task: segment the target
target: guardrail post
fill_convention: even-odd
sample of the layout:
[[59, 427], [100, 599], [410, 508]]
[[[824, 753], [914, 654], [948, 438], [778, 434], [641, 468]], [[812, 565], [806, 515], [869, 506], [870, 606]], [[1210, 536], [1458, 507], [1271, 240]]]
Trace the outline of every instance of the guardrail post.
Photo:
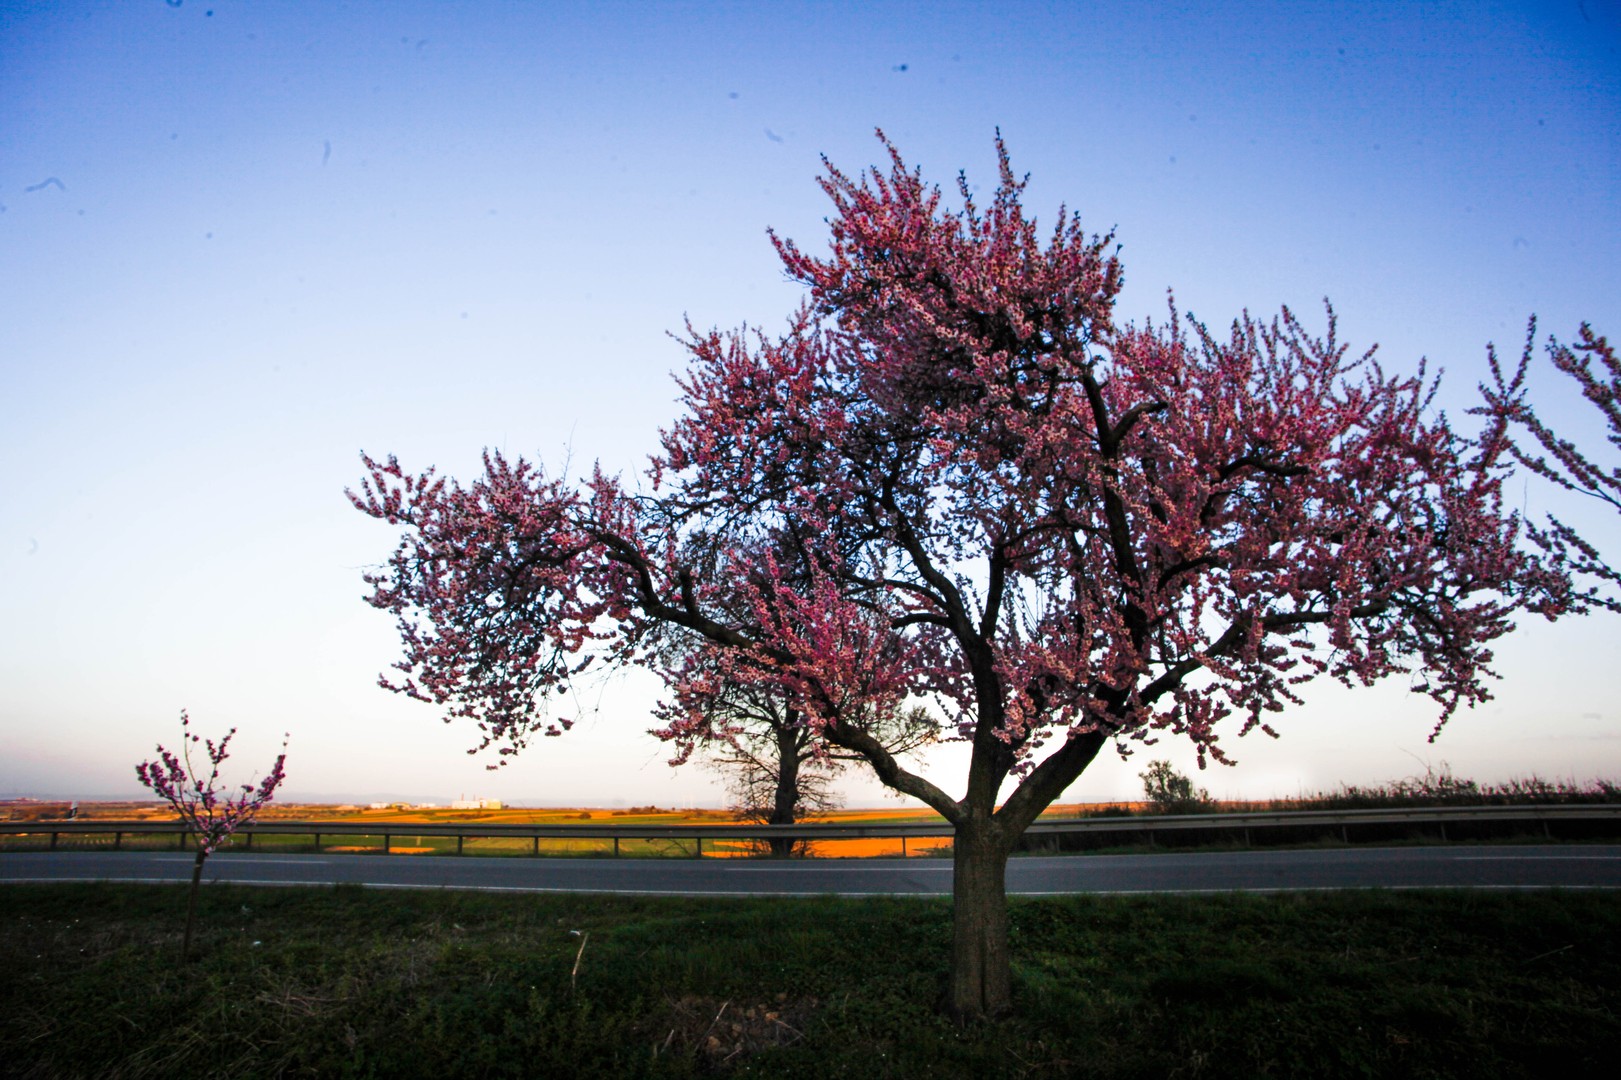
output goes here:
[[383, 835], [383, 850], [385, 854], [389, 854], [391, 847], [391, 836], [387, 831]]
[[49, 850], [54, 851], [57, 849], [58, 838], [58, 834], [54, 829], [50, 833]]
[[906, 858], [908, 854], [907, 847], [907, 838], [903, 835], [901, 838], [901, 853], [903, 858]]
[[533, 842], [532, 847], [532, 854], [535, 858], [539, 856], [539, 840], [540, 838], [537, 833], [532, 839]]
[[320, 832], [313, 833], [314, 839], [314, 846], [317, 853], [321, 850], [320, 843]]
[[458, 833], [457, 838], [457, 855], [459, 856], [463, 854], [463, 848], [464, 836]]
[[115, 850], [121, 850], [121, 841], [122, 833], [115, 830], [115, 845], [114, 843]]
[[186, 844], [187, 834], [183, 829], [179, 834], [179, 849], [182, 851], [186, 850]]
[[616, 836], [612, 838], [613, 840], [613, 857], [618, 858], [620, 857], [620, 838]]
[[244, 832], [245, 848], [251, 850], [253, 843], [254, 833], [250, 830]]
[[696, 851], [695, 858], [703, 858], [702, 837], [698, 835], [695, 839]]

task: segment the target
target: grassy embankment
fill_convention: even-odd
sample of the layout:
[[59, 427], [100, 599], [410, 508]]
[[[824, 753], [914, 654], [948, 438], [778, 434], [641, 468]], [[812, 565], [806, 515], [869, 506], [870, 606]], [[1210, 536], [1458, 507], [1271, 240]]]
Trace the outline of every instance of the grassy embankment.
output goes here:
[[180, 965], [181, 891], [155, 885], [34, 885], [0, 888], [0, 1071], [11, 1076], [687, 1076], [708, 1073], [772, 1076], [944, 1077], [1605, 1076], [1621, 1049], [1621, 908], [1610, 893], [1387, 892], [1017, 900], [1011, 903], [1018, 1015], [998, 1023], [958, 1031], [934, 1011], [948, 960], [949, 904], [938, 900], [720, 900], [501, 895], [428, 891], [207, 886], [201, 902], [197, 960]]

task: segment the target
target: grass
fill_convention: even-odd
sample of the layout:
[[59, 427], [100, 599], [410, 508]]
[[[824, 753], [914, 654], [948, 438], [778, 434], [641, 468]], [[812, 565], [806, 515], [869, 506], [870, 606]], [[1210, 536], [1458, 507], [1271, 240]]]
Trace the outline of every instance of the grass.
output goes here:
[[927, 900], [811, 899], [714, 900], [326, 888], [205, 887], [199, 908], [199, 959], [177, 964], [184, 893], [175, 887], [97, 884], [0, 888], [0, 1072], [14, 1076], [627, 1076], [936, 1077], [1605, 1076], [1621, 1048], [1621, 907], [1608, 892], [1398, 892], [1033, 899], [1010, 903], [1018, 1012], [1004, 1021], [959, 1030], [936, 1014], [950, 937], [949, 904]]

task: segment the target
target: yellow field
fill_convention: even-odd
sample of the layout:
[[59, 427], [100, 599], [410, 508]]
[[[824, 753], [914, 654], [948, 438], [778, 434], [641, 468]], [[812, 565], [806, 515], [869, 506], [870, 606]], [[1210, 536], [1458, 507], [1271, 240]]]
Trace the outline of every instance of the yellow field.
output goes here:
[[[725, 826], [738, 820], [731, 811], [691, 808], [515, 808], [467, 810], [397, 806], [377, 810], [351, 804], [274, 804], [260, 813], [261, 820], [295, 820], [354, 823], [354, 833], [327, 834], [332, 842], [321, 845], [324, 851], [376, 852], [381, 848], [381, 827], [393, 835], [389, 850], [395, 854], [424, 854], [454, 848], [454, 840], [410, 836], [398, 827], [418, 823], [566, 824], [687, 825]], [[825, 857], [872, 857], [904, 854], [924, 856], [950, 849], [950, 837], [897, 839], [883, 838], [814, 842], [814, 854]], [[807, 820], [830, 823], [942, 823], [939, 815], [921, 807], [843, 809]], [[172, 810], [156, 802], [79, 803], [77, 820], [173, 820]], [[66, 803], [17, 800], [0, 804], [0, 821], [66, 818], [70, 807]], [[529, 854], [537, 849], [534, 840], [513, 838], [483, 838], [466, 841], [467, 854]], [[539, 849], [554, 854], [609, 854], [613, 849], [612, 840], [541, 840]], [[620, 849], [625, 855], [675, 853], [691, 849], [682, 841], [621, 841]], [[754, 854], [747, 841], [705, 840], [705, 856], [732, 857]], [[1043, 817], [1074, 817], [1098, 807], [1082, 804], [1053, 805]], [[259, 837], [254, 847], [274, 850], [279, 838]]]

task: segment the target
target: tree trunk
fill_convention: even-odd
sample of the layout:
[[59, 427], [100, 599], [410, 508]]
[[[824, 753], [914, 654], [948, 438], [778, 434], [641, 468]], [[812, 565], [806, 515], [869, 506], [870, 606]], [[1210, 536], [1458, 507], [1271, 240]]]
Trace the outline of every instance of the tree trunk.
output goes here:
[[[777, 779], [773, 806], [769, 822], [773, 825], [786, 825], [795, 823], [799, 792], [798, 786], [799, 760], [798, 730], [782, 724], [776, 731], [777, 749]], [[796, 842], [790, 838], [772, 838], [770, 842], [773, 858], [788, 858], [792, 853]]]
[[206, 853], [200, 846], [195, 857], [187, 908], [187, 914], [182, 947], [182, 963], [189, 959], [195, 916], [196, 903], [200, 885], [200, 879], [206, 857]]
[[952, 966], [947, 1011], [960, 1023], [996, 1017], [1011, 1011], [1011, 976], [1005, 884], [1005, 873], [1010, 847], [989, 825], [971, 822], [958, 825], [954, 837], [953, 924]]

